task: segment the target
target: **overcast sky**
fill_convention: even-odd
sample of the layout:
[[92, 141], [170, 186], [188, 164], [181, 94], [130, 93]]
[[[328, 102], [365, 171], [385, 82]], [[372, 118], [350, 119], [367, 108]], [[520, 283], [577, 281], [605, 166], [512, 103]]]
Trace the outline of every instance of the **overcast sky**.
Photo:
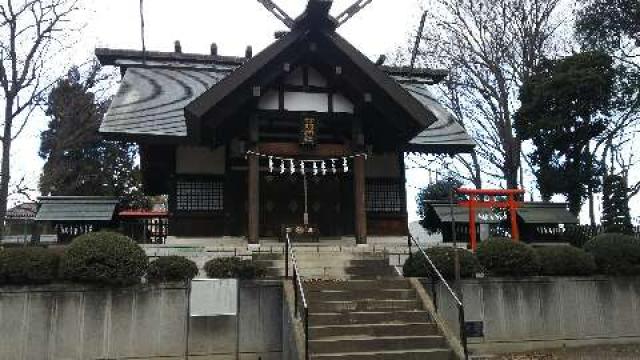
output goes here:
[[[146, 44], [147, 50], [172, 51], [174, 40], [181, 40], [183, 52], [194, 53], [208, 53], [212, 42], [217, 43], [219, 54], [243, 56], [247, 45], [252, 45], [255, 54], [274, 41], [274, 31], [287, 29], [256, 0], [144, 0]], [[140, 30], [139, 0], [85, 0], [86, 10], [78, 14], [74, 20], [84, 28], [75, 35], [75, 43], [72, 49], [60, 55], [57, 61], [61, 63], [56, 69], [62, 76], [65, 68], [71, 65], [84, 63], [91, 58], [96, 47], [141, 49]], [[374, 61], [380, 54], [392, 55], [399, 46], [404, 47], [415, 30], [420, 14], [420, 0], [374, 0], [371, 4], [339, 29], [339, 33]], [[24, 175], [35, 188], [43, 161], [37, 156], [39, 144], [39, 134], [46, 126], [47, 120], [42, 116], [35, 116], [29, 129], [15, 143], [13, 151], [13, 180]], [[425, 174], [409, 170], [408, 199], [410, 218], [415, 221], [415, 190], [426, 183]], [[307, 0], [275, 0], [292, 17], [299, 15], [305, 7]], [[356, 0], [334, 0], [332, 14], [336, 15]]]

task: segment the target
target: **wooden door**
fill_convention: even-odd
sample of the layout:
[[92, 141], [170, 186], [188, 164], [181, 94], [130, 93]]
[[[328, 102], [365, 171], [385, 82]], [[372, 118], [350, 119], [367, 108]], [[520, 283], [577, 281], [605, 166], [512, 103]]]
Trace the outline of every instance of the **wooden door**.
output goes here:
[[[304, 185], [302, 175], [298, 174], [291, 175], [263, 174], [261, 178], [260, 193], [260, 201], [261, 221], [260, 230], [261, 236], [270, 237], [278, 237], [281, 233], [282, 225], [288, 225], [303, 224], [304, 218]], [[309, 224], [318, 227], [320, 236], [326, 237], [341, 236], [344, 232], [344, 218], [345, 214], [341, 200], [342, 186], [340, 176], [317, 176], [307, 175]]]

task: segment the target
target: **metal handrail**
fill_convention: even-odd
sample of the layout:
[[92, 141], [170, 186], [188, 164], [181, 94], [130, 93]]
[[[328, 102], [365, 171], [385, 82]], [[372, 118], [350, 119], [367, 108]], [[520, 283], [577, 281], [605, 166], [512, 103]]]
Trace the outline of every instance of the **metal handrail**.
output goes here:
[[[458, 309], [458, 319], [460, 330], [460, 339], [464, 354], [464, 358], [468, 360], [468, 352], [467, 339], [465, 331], [465, 323], [464, 306], [462, 301], [442, 275], [433, 262], [413, 236], [409, 234], [408, 236], [409, 254], [410, 258], [412, 255], [412, 242], [416, 246], [431, 268], [432, 272], [436, 274], [436, 279], [432, 278], [431, 281], [431, 290], [433, 297], [433, 303], [436, 314], [438, 312], [436, 283], [435, 279], [443, 283], [445, 288], [454, 301]], [[424, 264], [425, 268], [428, 270], [427, 264]]]
[[[303, 321], [303, 323], [305, 334], [305, 359], [309, 360], [309, 332], [308, 309], [308, 305], [304, 290], [302, 283], [302, 278], [298, 266], [294, 248], [291, 244], [291, 242], [288, 231], [285, 235], [285, 277], [289, 279], [289, 259], [291, 259], [293, 274], [292, 272], [293, 278], [292, 278], [294, 289], [294, 314]], [[302, 308], [299, 307], [298, 302], [299, 297], [302, 304]]]

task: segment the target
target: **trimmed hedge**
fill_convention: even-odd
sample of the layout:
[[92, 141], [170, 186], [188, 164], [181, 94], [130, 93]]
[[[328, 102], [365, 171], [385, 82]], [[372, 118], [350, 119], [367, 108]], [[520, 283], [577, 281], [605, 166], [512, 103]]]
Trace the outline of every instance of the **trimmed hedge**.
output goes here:
[[52, 250], [40, 247], [23, 247], [19, 248], [12, 248], [0, 250], [0, 284], [26, 285], [33, 284], [44, 284], [49, 283], [57, 279], [60, 255]]
[[215, 258], [206, 262], [204, 266], [204, 270], [209, 278], [228, 278], [253, 279], [262, 277], [266, 274], [266, 270], [264, 266], [251, 260], [246, 260], [236, 257], [225, 257], [223, 258]]
[[596, 265], [593, 256], [581, 249], [571, 246], [549, 246], [547, 247], [541, 247], [536, 249], [541, 267], [541, 274], [549, 276], [585, 276], [594, 274], [596, 271]]
[[632, 236], [616, 233], [605, 233], [595, 237], [584, 245], [584, 249], [593, 255], [599, 272], [609, 275], [640, 275], [640, 240], [636, 239]]
[[94, 232], [79, 236], [73, 240], [62, 257], [60, 265], [60, 272], [64, 279], [77, 282], [121, 286], [126, 286], [139, 283], [148, 266], [148, 260], [144, 250], [129, 238], [121, 234], [110, 232]]
[[510, 239], [504, 238], [493, 238], [482, 242], [478, 246], [476, 253], [477, 259], [486, 272], [492, 275], [505, 276], [525, 276], [538, 275], [540, 268], [540, 263], [536, 252], [532, 247], [520, 242], [515, 242]]
[[[425, 250], [425, 252], [440, 272], [445, 279], [455, 279], [454, 264], [454, 259], [455, 251], [453, 247], [433, 247]], [[406, 277], [426, 277], [431, 278], [435, 275], [425, 258], [421, 252], [416, 252], [406, 260], [403, 266], [403, 275]], [[478, 263], [474, 255], [469, 251], [462, 249], [458, 249], [458, 253], [460, 262], [460, 274], [461, 278], [473, 277], [479, 268]]]
[[184, 257], [178, 256], [167, 256], [156, 259], [150, 263], [147, 272], [147, 280], [154, 283], [163, 282], [167, 282], [188, 281], [194, 278], [199, 272], [197, 265], [192, 261]]

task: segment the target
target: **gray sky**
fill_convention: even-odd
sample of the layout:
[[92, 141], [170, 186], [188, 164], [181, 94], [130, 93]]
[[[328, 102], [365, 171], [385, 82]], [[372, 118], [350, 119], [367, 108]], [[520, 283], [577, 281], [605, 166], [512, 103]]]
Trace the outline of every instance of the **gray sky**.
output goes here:
[[[286, 29], [278, 20], [255, 0], [145, 0], [146, 46], [148, 50], [172, 51], [174, 40], [181, 40], [183, 52], [194, 53], [208, 53], [211, 42], [216, 42], [221, 55], [243, 56], [247, 45], [252, 45], [255, 54], [274, 41], [273, 32]], [[70, 50], [53, 57], [60, 66], [55, 67], [61, 76], [70, 65], [84, 63], [91, 58], [96, 47], [141, 49], [140, 33], [139, 0], [83, 0], [87, 10], [77, 14], [75, 21], [85, 26], [74, 35], [75, 43]], [[374, 0], [370, 5], [338, 30], [344, 37], [371, 59], [375, 59], [381, 54], [391, 55], [400, 46], [405, 46], [419, 20], [420, 0]], [[15, 143], [13, 151], [13, 180], [25, 176], [35, 188], [43, 162], [37, 155], [39, 144], [39, 133], [46, 127], [47, 119], [40, 114], [33, 118], [29, 128]], [[415, 221], [415, 196], [418, 188], [425, 185], [427, 181], [426, 173], [411, 169], [408, 174], [408, 200], [410, 219]], [[274, 0], [292, 17], [299, 15], [305, 7], [307, 0]], [[334, 0], [332, 13], [336, 15], [356, 0]], [[640, 205], [636, 199], [634, 209], [635, 216], [640, 215]]]

